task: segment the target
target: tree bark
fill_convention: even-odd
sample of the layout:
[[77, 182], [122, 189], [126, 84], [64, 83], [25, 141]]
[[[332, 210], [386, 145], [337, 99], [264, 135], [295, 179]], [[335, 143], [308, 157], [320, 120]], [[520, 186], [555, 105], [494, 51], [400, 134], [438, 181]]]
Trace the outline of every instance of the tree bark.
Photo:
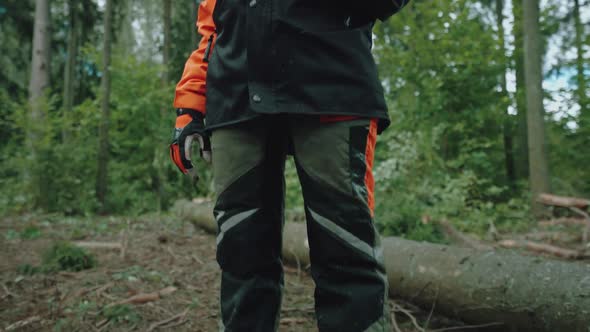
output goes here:
[[[505, 166], [506, 178], [511, 187], [514, 188], [516, 181], [516, 174], [513, 148], [512, 117], [509, 113], [506, 107], [502, 110], [503, 116], [503, 140], [504, 146]], [[504, 17], [503, 11], [504, 7], [504, 0], [496, 0], [495, 3], [496, 15], [498, 34], [498, 41], [499, 47], [502, 52], [503, 59], [506, 59], [505, 52], [506, 54], [505, 45], [505, 33], [503, 25]], [[501, 95], [504, 100], [508, 100], [508, 93], [506, 77], [506, 71], [507, 67], [505, 64], [500, 78], [501, 90]], [[501, 105], [506, 106], [503, 102]]]
[[163, 0], [163, 32], [164, 36], [163, 55], [163, 59], [164, 71], [162, 77], [163, 82], [167, 85], [169, 78], [169, 71], [168, 67], [170, 63], [171, 37], [171, 22], [172, 18], [171, 5], [171, 0]]
[[[580, 8], [579, 0], [573, 0], [574, 4], [574, 10], [575, 40], [575, 44], [577, 52], [576, 66], [577, 70], [577, 98], [581, 109], [581, 113], [585, 115], [580, 118], [585, 119], [590, 116], [586, 114], [588, 111], [588, 96], [586, 92], [587, 90], [587, 79], [584, 70], [585, 63], [583, 42], [584, 38], [584, 28], [581, 21]], [[586, 123], [582, 123], [581, 126], [586, 126]]]
[[415, 242], [397, 238], [386, 238], [383, 242], [387, 269], [392, 295], [401, 297], [429, 309], [434, 303], [437, 311], [446, 315], [459, 318], [465, 322], [475, 324], [498, 322], [505, 324], [489, 329], [503, 332], [586, 331], [590, 325], [590, 266], [586, 264], [572, 263], [529, 257], [506, 251], [479, 251], [433, 244]]
[[25, 170], [25, 178], [32, 181], [32, 186], [35, 191], [34, 198], [36, 206], [46, 209], [48, 208], [48, 202], [47, 198], [48, 186], [42, 158], [43, 153], [41, 144], [39, 142], [43, 141], [45, 127], [44, 122], [45, 117], [44, 112], [44, 94], [50, 83], [51, 43], [51, 33], [50, 4], [49, 0], [36, 0], [31, 67], [31, 75], [29, 85], [29, 101], [31, 109], [30, 118], [30, 125], [28, 129], [28, 140], [27, 144], [31, 152], [32, 162], [31, 170]]
[[[516, 332], [553, 332], [558, 331], [587, 332], [590, 323], [590, 265], [542, 259], [537, 257], [523, 256], [507, 250], [479, 250], [418, 242], [391, 237], [382, 240], [391, 296], [402, 298], [430, 310], [434, 304], [437, 311], [450, 317], [458, 318], [467, 323], [474, 324], [501, 323], [481, 331]], [[283, 255], [286, 261], [304, 266], [309, 264], [309, 252], [305, 223], [286, 222], [283, 236]], [[211, 203], [201, 204], [185, 201], [177, 201], [174, 208], [180, 218], [213, 233], [217, 232]]]
[[513, 65], [516, 78], [516, 91], [515, 96], [517, 115], [517, 122], [515, 147], [516, 157], [515, 163], [516, 167], [516, 178], [528, 178], [529, 174], [528, 167], [528, 146], [527, 129], [525, 91], [524, 64], [523, 43], [523, 23], [522, 2], [518, 0], [512, 1], [513, 9], [513, 15], [514, 23], [512, 29], [512, 33], [514, 40]]
[[43, 96], [44, 90], [49, 87], [50, 69], [50, 44], [51, 38], [50, 15], [50, 7], [49, 0], [36, 0], [32, 58], [31, 73], [31, 78], [29, 84], [29, 96], [32, 108], [31, 119], [37, 121], [41, 120], [43, 116], [38, 104], [39, 99]]
[[[164, 39], [162, 52], [163, 58], [162, 87], [165, 92], [170, 84], [169, 72], [171, 44], [171, 25], [172, 15], [171, 0], [163, 0], [163, 14], [162, 18], [163, 22], [163, 31]], [[158, 211], [164, 209], [166, 204], [165, 199], [164, 187], [165, 175], [164, 164], [166, 157], [166, 155], [161, 147], [166, 145], [166, 141], [156, 146], [154, 151], [153, 170], [152, 176], [157, 199]], [[161, 104], [159, 121], [162, 125], [162, 121], [167, 118], [167, 112], [170, 112], [170, 107], [168, 99], [164, 99]]]
[[112, 0], [107, 0], [105, 10], [103, 61], [103, 74], [101, 84], [101, 94], [102, 98], [101, 103], [101, 119], [99, 129], [99, 141], [98, 162], [96, 186], [96, 196], [100, 205], [99, 209], [102, 214], [107, 212], [106, 200], [108, 188], [108, 172], [109, 150], [110, 105], [111, 75], [110, 69], [111, 61], [112, 23], [112, 7], [113, 5]]
[[544, 213], [544, 209], [542, 205], [536, 201], [535, 197], [542, 193], [550, 193], [549, 174], [545, 138], [544, 112], [543, 103], [541, 39], [539, 24], [539, 5], [538, 0], [523, 0], [524, 26], [525, 77], [526, 83], [527, 117], [529, 160], [530, 186], [533, 198], [531, 202], [532, 211], [534, 215], [539, 216]]
[[77, 58], [78, 54], [79, 30], [79, 22], [78, 1], [72, 0], [68, 1], [69, 20], [67, 50], [67, 58], [64, 73], [63, 109], [63, 119], [62, 138], [64, 141], [68, 141], [70, 123], [69, 119], [72, 109], [74, 101], [74, 87]]

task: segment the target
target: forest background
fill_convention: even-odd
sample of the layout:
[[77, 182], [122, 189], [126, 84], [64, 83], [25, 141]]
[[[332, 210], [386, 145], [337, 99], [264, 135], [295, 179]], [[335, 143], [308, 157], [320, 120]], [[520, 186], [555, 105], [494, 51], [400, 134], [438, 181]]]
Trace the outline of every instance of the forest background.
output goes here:
[[[541, 192], [590, 197], [590, 111], [589, 107], [590, 1], [579, 0], [524, 1], [532, 7], [524, 9], [522, 1], [498, 0], [415, 0], [401, 13], [374, 28], [374, 51], [394, 125], [379, 138], [376, 156], [376, 219], [383, 234], [436, 242], [445, 241], [441, 233], [428, 219], [448, 220], [459, 230], [483, 235], [490, 229], [515, 233], [529, 228], [533, 220], [544, 212], [533, 200]], [[89, 216], [97, 214], [132, 215], [168, 211], [177, 198], [213, 197], [210, 168], [199, 162], [202, 178], [196, 190], [167, 158], [175, 114], [172, 107], [175, 82], [180, 78], [186, 59], [199, 40], [194, 24], [198, 2], [162, 0], [0, 0], [0, 216], [28, 212]], [[287, 207], [296, 214], [303, 204], [294, 167], [291, 160], [287, 165]]]

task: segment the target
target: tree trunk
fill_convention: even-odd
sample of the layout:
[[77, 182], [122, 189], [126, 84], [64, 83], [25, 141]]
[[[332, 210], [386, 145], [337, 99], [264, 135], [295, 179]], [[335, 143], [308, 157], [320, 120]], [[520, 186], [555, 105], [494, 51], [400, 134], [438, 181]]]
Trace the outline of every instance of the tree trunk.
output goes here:
[[[584, 74], [584, 67], [585, 63], [583, 42], [584, 38], [584, 28], [581, 21], [579, 0], [574, 0], [574, 8], [575, 38], [575, 44], [577, 52], [576, 66], [577, 70], [577, 97], [581, 110], [581, 119], [586, 119], [590, 118], [590, 114], [587, 115], [588, 109], [587, 82], [586, 77]], [[586, 126], [588, 123], [584, 123], [580, 126]]]
[[[503, 109], [503, 137], [505, 161], [505, 171], [507, 180], [511, 187], [515, 187], [516, 175], [514, 159], [512, 124], [512, 117], [508, 112], [508, 108]], [[502, 52], [503, 59], [505, 59], [505, 33], [503, 25], [504, 17], [503, 11], [504, 7], [504, 0], [496, 0], [495, 4], [498, 33], [498, 39], [499, 47]], [[500, 77], [501, 91], [501, 95], [504, 100], [508, 100], [508, 94], [506, 76], [506, 65], [503, 65], [504, 69]], [[501, 105], [506, 106], [503, 102]]]
[[111, 58], [112, 24], [112, 0], [107, 0], [105, 10], [103, 61], [103, 74], [101, 84], [101, 94], [102, 98], [101, 103], [101, 118], [99, 130], [99, 140], [98, 163], [96, 187], [96, 196], [100, 205], [99, 209], [102, 214], [107, 212], [106, 200], [108, 188], [108, 171], [109, 149], [110, 106], [111, 74], [110, 70]]
[[62, 140], [67, 141], [71, 124], [69, 118], [72, 110], [74, 99], [74, 87], [77, 58], [78, 53], [79, 29], [79, 15], [77, 1], [73, 0], [68, 0], [69, 19], [69, 23], [67, 47], [67, 58], [64, 73], [63, 109], [63, 117]]
[[[388, 279], [391, 286], [389, 295], [401, 298], [430, 310], [433, 304], [438, 312], [471, 324], [499, 323], [491, 327], [477, 331], [520, 332], [587, 332], [590, 323], [590, 265], [582, 263], [572, 263], [519, 255], [513, 251], [501, 250], [480, 250], [417, 242], [394, 237], [383, 238], [383, 246]], [[283, 235], [283, 256], [286, 261], [303, 266], [309, 265], [309, 248], [304, 223], [286, 222]], [[186, 220], [211, 233], [217, 233], [212, 204], [199, 204], [187, 201], [177, 201], [173, 209], [181, 219]]]
[[172, 18], [171, 7], [171, 0], [163, 0], [163, 23], [164, 32], [163, 59], [164, 71], [162, 77], [163, 82], [168, 85], [169, 77], [169, 71], [168, 67], [170, 62], [171, 36], [171, 22]]
[[515, 97], [517, 113], [517, 121], [515, 149], [516, 155], [516, 178], [528, 178], [529, 174], [528, 167], [529, 162], [528, 157], [528, 146], [526, 113], [525, 90], [524, 63], [523, 44], [523, 23], [522, 2], [519, 0], [512, 0], [513, 10], [513, 16], [514, 22], [512, 30], [514, 41], [513, 63], [516, 79], [516, 90]]
[[29, 85], [29, 96], [32, 107], [32, 111], [31, 116], [34, 121], [38, 121], [42, 119], [42, 112], [37, 104], [39, 100], [43, 95], [45, 89], [49, 86], [50, 68], [50, 44], [51, 38], [50, 15], [50, 9], [49, 0], [36, 0], [35, 15], [31, 72], [31, 77]]
[[543, 206], [537, 202], [535, 198], [540, 194], [550, 192], [549, 176], [545, 138], [544, 110], [543, 104], [541, 38], [539, 27], [539, 5], [538, 0], [523, 0], [524, 26], [525, 73], [526, 87], [527, 113], [527, 119], [529, 154], [529, 162], [530, 184], [533, 198], [531, 202], [533, 214], [537, 216], [542, 215], [544, 211]]
[[398, 238], [386, 238], [383, 242], [387, 269], [392, 295], [401, 297], [429, 309], [434, 305], [437, 311], [452, 317], [457, 317], [468, 323], [477, 324], [497, 322], [504, 324], [488, 330], [507, 332], [513, 331], [550, 332], [560, 331], [586, 332], [590, 324], [590, 265], [539, 259], [501, 250], [495, 251], [481, 251], [410, 241]]
[[47, 180], [43, 167], [42, 149], [41, 144], [44, 134], [44, 94], [50, 83], [51, 44], [50, 5], [49, 0], [36, 0], [35, 13], [34, 29], [32, 50], [31, 73], [29, 85], [29, 101], [31, 109], [30, 118], [30, 125], [28, 135], [28, 145], [31, 152], [31, 170], [25, 170], [25, 177], [31, 181], [34, 191], [35, 205], [44, 209], [48, 208], [47, 194], [48, 190]]
[[[172, 5], [171, 0], [163, 0], [163, 31], [164, 39], [162, 53], [163, 51], [163, 70], [161, 78], [162, 89], [166, 91], [170, 83], [169, 70], [170, 62], [171, 40], [171, 35]], [[165, 179], [165, 170], [164, 163], [167, 157], [167, 155], [162, 147], [166, 145], [165, 141], [161, 144], [157, 144], [154, 151], [153, 172], [152, 176], [157, 199], [158, 211], [160, 211], [165, 208], [168, 202], [165, 201], [164, 183]], [[167, 112], [170, 112], [170, 107], [168, 99], [164, 99], [162, 102], [159, 120], [161, 125], [163, 120], [167, 118]]]

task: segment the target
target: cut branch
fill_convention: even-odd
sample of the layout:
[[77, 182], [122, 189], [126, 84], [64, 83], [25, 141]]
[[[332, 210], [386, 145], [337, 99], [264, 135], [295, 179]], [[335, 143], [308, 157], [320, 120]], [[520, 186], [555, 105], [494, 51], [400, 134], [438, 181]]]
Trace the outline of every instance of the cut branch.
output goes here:
[[160, 299], [165, 296], [169, 295], [175, 292], [178, 289], [174, 287], [167, 287], [157, 292], [149, 293], [144, 293], [135, 295], [129, 298], [109, 305], [110, 306], [126, 304], [144, 304], [150, 302], [156, 301]]
[[546, 227], [562, 225], [570, 225], [575, 226], [579, 225], [583, 226], [587, 225], [587, 223], [584, 219], [580, 218], [567, 218], [563, 217], [565, 218], [559, 218], [552, 220], [547, 220], [538, 222], [540, 226]]
[[488, 250], [493, 248], [488, 245], [482, 243], [476, 239], [472, 237], [457, 230], [449, 221], [445, 219], [440, 219], [437, 223], [443, 231], [451, 240], [453, 242], [458, 245], [475, 249], [482, 250]]
[[560, 196], [548, 194], [543, 193], [539, 195], [537, 201], [543, 204], [553, 206], [564, 207], [568, 208], [575, 207], [580, 209], [584, 209], [590, 206], [590, 200], [581, 198]]
[[121, 243], [103, 242], [96, 242], [78, 241], [73, 244], [79, 247], [90, 249], [105, 249], [118, 250], [122, 250], [123, 246]]
[[532, 252], [542, 254], [546, 254], [562, 258], [569, 259], [577, 259], [584, 258], [583, 252], [558, 247], [552, 245], [523, 240], [522, 241], [514, 240], [503, 240], [498, 243], [501, 247], [511, 249], [525, 249]]
[[177, 321], [183, 321], [186, 317], [189, 311], [188, 307], [186, 310], [185, 310], [181, 313], [167, 319], [154, 323], [148, 328], [147, 332], [151, 332], [161, 327], [165, 327], [167, 325]]

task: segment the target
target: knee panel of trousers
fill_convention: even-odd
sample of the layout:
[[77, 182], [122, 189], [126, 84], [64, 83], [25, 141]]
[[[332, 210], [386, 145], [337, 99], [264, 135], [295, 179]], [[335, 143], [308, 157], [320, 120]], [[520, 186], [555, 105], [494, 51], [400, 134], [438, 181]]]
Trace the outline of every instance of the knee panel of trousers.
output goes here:
[[299, 175], [303, 190], [307, 213], [309, 221], [317, 222], [312, 214], [308, 213], [310, 208], [316, 214], [322, 216], [348, 232], [353, 234], [361, 240], [372, 246], [376, 243], [376, 235], [370, 211], [365, 203], [352, 195], [335, 190], [324, 184], [316, 181], [303, 170], [300, 170]]
[[212, 148], [212, 162], [214, 177], [215, 188], [217, 195], [221, 195], [233, 183], [256, 167], [261, 164], [264, 158], [265, 150], [265, 135], [264, 131], [258, 130], [254, 130], [248, 126], [243, 127], [218, 129], [213, 132], [211, 140]]
[[262, 170], [258, 166], [232, 183], [218, 198], [214, 210], [218, 226], [217, 249], [217, 260], [223, 270], [239, 274], [247, 274], [276, 263], [280, 258], [281, 233], [283, 221], [282, 216], [282, 206], [269, 199], [265, 189], [265, 185], [261, 183], [259, 176]]
[[280, 247], [281, 243], [280, 230], [276, 230], [272, 225], [266, 225], [259, 222], [263, 218], [261, 211], [256, 209], [244, 211], [229, 217], [225, 222], [221, 224], [217, 241], [217, 260], [223, 271], [238, 276], [244, 276], [260, 274], [267, 270], [272, 270], [274, 274], [277, 270], [277, 266], [281, 267], [281, 256]]
[[369, 209], [369, 194], [366, 181], [367, 172], [372, 170], [367, 170], [367, 158], [366, 154], [371, 121], [367, 119], [349, 121], [323, 124], [311, 124], [305, 122], [294, 129], [293, 139], [295, 150], [295, 157], [300, 169], [304, 171], [313, 181], [323, 186], [323, 190], [338, 191], [357, 200], [356, 205], [360, 206], [364, 205]]

